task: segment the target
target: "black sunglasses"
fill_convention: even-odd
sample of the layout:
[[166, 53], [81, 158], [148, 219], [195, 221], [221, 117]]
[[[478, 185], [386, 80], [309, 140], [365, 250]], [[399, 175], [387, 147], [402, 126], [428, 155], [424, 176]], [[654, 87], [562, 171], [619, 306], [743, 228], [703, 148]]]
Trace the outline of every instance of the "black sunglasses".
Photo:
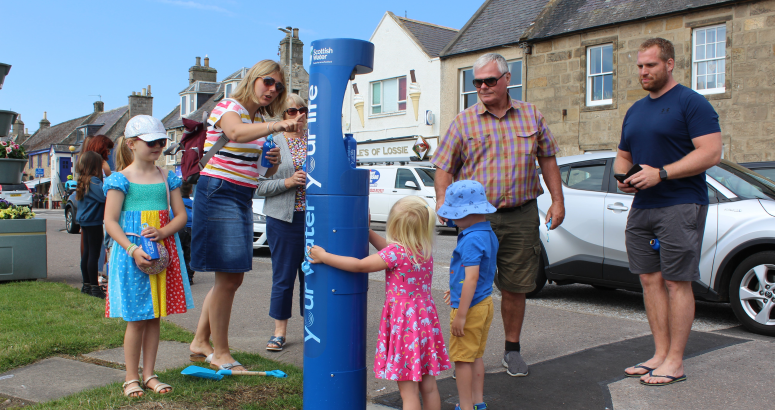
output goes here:
[[167, 143], [167, 139], [157, 139], [159, 140], [148, 141], [144, 141], [146, 145], [150, 148], [153, 148], [157, 146], [157, 145], [163, 148], [165, 147]]
[[481, 88], [481, 87], [483, 83], [487, 85], [489, 87], [494, 87], [497, 83], [499, 79], [503, 77], [506, 73], [503, 73], [500, 77], [496, 78], [495, 77], [491, 77], [483, 79], [474, 79], [473, 81], [473, 85], [477, 88]]
[[303, 107], [299, 108], [292, 107], [285, 110], [284, 113], [285, 113], [291, 116], [295, 116], [298, 114], [304, 114], [308, 113], [308, 109], [307, 107]]
[[266, 87], [270, 87], [275, 84], [276, 93], [281, 94], [285, 89], [284, 85], [272, 77], [268, 76], [262, 78], [263, 82], [263, 83]]

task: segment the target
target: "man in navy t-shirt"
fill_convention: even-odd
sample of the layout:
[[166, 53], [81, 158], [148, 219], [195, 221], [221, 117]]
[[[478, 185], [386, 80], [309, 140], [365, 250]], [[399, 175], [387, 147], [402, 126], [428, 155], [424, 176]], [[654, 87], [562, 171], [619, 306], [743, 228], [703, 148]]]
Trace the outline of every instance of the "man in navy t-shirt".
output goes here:
[[[639, 81], [649, 95], [638, 101], [629, 109], [624, 119], [621, 139], [614, 168], [616, 174], [626, 174], [636, 163], [643, 169], [618, 184], [619, 190], [635, 194], [628, 220], [625, 235], [630, 271], [640, 276], [648, 319], [655, 341], [655, 355], [647, 361], [624, 370], [628, 377], [640, 377], [642, 384], [651, 386], [670, 384], [686, 380], [682, 359], [694, 316], [694, 299], [691, 283], [700, 279], [699, 262], [708, 203], [704, 171], [720, 162], [722, 147], [718, 115], [705, 97], [677, 83], [671, 74], [675, 64], [675, 53], [672, 43], [662, 38], [653, 38], [642, 43], [638, 55]], [[649, 243], [658, 238], [660, 246], [656, 251]]]

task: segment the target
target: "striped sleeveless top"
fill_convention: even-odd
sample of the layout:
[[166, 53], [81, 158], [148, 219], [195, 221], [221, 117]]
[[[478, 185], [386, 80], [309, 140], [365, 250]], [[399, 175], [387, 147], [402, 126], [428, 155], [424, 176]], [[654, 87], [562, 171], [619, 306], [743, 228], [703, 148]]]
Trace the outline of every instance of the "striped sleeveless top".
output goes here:
[[[261, 138], [257, 140], [245, 143], [238, 143], [230, 141], [217, 153], [212, 157], [200, 174], [210, 177], [222, 179], [241, 186], [256, 188], [259, 176], [265, 174], [267, 169], [261, 166], [259, 160], [266, 138]], [[226, 112], [236, 112], [241, 118], [243, 123], [251, 123], [264, 122], [263, 116], [257, 112], [252, 120], [248, 111], [236, 100], [227, 98], [219, 102], [211, 113], [207, 121], [208, 127], [206, 140], [204, 146], [204, 153], [208, 152], [215, 144], [223, 133], [222, 129], [215, 125]]]

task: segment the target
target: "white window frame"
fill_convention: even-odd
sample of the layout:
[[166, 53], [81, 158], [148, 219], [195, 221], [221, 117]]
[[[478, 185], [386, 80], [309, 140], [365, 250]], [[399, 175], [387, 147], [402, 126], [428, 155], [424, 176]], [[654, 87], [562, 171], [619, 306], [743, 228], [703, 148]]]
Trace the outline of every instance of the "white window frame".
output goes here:
[[[468, 67], [460, 70], [459, 75], [460, 86], [459, 99], [460, 112], [466, 109], [465, 104], [465, 96], [478, 93], [475, 88], [474, 91], [464, 92], [465, 88], [465, 72], [471, 71], [473, 75], [473, 67]], [[521, 75], [518, 78], [514, 77], [512, 65], [515, 64], [520, 64], [520, 74], [523, 72], [523, 60], [512, 60], [510, 61], [506, 61], [512, 74], [512, 82], [518, 80], [519, 84], [509, 85], [507, 88], [508, 90], [520, 88], [520, 100], [524, 99], [523, 92], [523, 79]], [[515, 98], [512, 95], [511, 98]]]
[[[692, 56], [692, 89], [698, 93], [703, 95], [716, 94], [722, 94], [726, 92], [725, 84], [726, 76], [726, 24], [716, 25], [696, 28], [692, 30], [692, 48], [691, 52]], [[720, 57], [717, 55], [713, 58], [697, 59], [697, 34], [701, 31], [716, 30], [721, 27], [725, 28], [725, 33], [722, 41], [718, 41], [718, 36], [713, 44], [723, 43], [724, 55]], [[722, 61], [724, 65], [724, 69], [720, 72], [716, 72], [717, 78], [718, 80], [718, 74], [724, 75], [724, 79], [723, 86], [710, 89], [698, 89], [697, 85], [698, 67], [700, 63], [712, 62], [713, 61]], [[704, 45], [708, 45], [707, 41]]]
[[230, 82], [224, 85], [224, 98], [230, 98], [231, 96], [234, 92], [237, 87], [238, 83], [236, 82]]
[[[586, 55], [586, 106], [594, 106], [609, 105], [613, 104], [613, 43], [607, 43], [588, 47], [587, 46]], [[598, 48], [602, 49], [609, 46], [611, 47], [612, 57], [612, 64], [611, 71], [601, 71], [602, 73], [591, 74], [591, 51]], [[612, 95], [610, 99], [592, 100], [593, 91], [592, 86], [592, 79], [595, 77], [602, 77], [608, 75], [612, 75]], [[601, 53], [601, 70], [602, 70], [602, 51]]]
[[[173, 143], [177, 142], [176, 137], [176, 132], [173, 130], [168, 130], [167, 132], [167, 136], [169, 140], [168, 142], [168, 146], [169, 146]], [[177, 162], [177, 155], [167, 155], [166, 158], [166, 165], [175, 165]]]
[[181, 96], [180, 113], [181, 116], [183, 116], [187, 115], [187, 107], [188, 109], [187, 100], [187, 95], [185, 94]]
[[[369, 103], [368, 109], [369, 116], [375, 116], [405, 114], [408, 108], [409, 81], [407, 76], [398, 76], [396, 77], [388, 78], [376, 81], [369, 82]], [[399, 107], [397, 111], [392, 111], [388, 112], [384, 111], [384, 87], [382, 84], [387, 81], [396, 80], [397, 84], [402, 77], [406, 80], [406, 95], [404, 100], [397, 99], [397, 108], [402, 103], [404, 103], [404, 108], [402, 111]], [[375, 84], [380, 84], [380, 104], [373, 104], [373, 92]], [[373, 108], [378, 106], [382, 108], [380, 113], [373, 113]], [[399, 92], [400, 86], [395, 89]], [[400, 94], [396, 97], [400, 99]]]
[[189, 104], [189, 114], [192, 113], [197, 110], [197, 94], [193, 93], [189, 95], [190, 99]]

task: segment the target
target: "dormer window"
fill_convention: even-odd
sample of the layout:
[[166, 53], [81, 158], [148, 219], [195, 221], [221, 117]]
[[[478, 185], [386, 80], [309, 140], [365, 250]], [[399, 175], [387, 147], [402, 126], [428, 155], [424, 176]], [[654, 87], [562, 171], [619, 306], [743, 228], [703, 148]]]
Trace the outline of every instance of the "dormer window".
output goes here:
[[184, 95], [185, 96], [181, 96], [180, 111], [181, 116], [185, 116], [187, 113], [187, 109], [186, 96]]
[[225, 85], [225, 92], [224, 97], [228, 99], [232, 92], [233, 84], [231, 83]]

